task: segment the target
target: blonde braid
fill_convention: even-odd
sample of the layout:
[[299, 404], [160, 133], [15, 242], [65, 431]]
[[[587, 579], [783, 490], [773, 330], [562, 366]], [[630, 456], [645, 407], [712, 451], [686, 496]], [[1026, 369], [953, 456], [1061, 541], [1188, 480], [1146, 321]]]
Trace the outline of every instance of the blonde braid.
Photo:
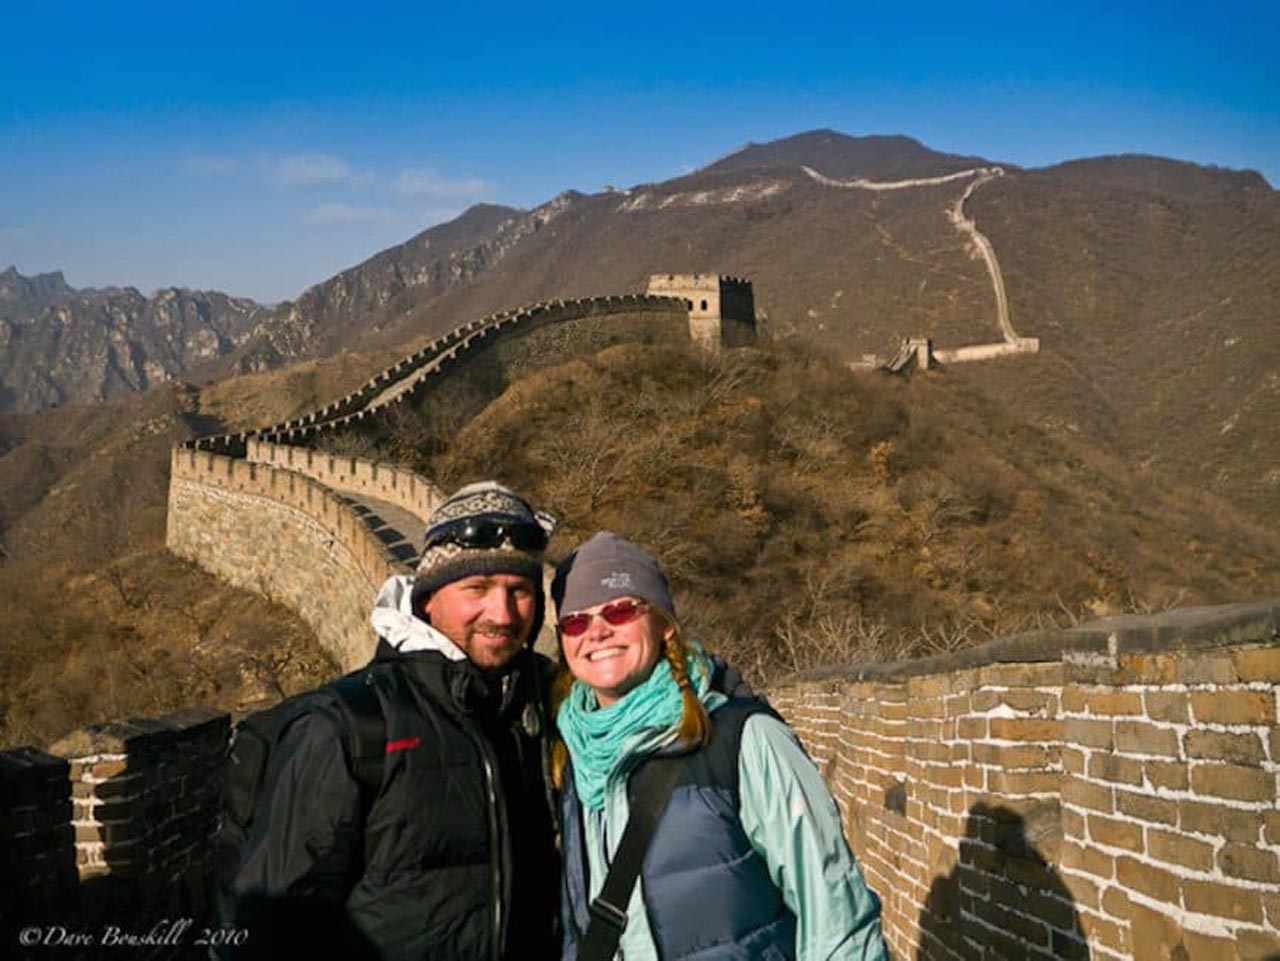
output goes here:
[[[568, 695], [574, 680], [561, 647], [560, 656], [551, 689], [551, 710], [550, 714], [553, 724], [560, 706]], [[558, 729], [554, 729], [551, 751], [551, 774], [553, 783], [557, 790], [563, 790], [565, 769], [568, 761], [568, 751], [566, 743], [560, 735]]]
[[699, 699], [690, 678], [688, 660], [689, 650], [677, 625], [671, 625], [671, 629], [664, 639], [665, 656], [671, 668], [672, 675], [682, 693], [683, 710], [678, 733], [679, 739], [689, 745], [705, 746], [711, 739], [712, 727], [709, 715]]

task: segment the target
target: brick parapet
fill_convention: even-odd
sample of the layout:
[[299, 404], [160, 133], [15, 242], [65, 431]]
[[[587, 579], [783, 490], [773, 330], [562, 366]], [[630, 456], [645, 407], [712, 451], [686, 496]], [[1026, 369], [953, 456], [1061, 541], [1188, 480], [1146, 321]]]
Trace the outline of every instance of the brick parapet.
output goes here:
[[331, 489], [316, 479], [297, 472], [202, 451], [174, 448], [171, 460], [171, 483], [179, 481], [262, 498], [299, 511], [342, 544], [354, 557], [368, 584], [376, 588], [389, 572], [399, 569], [399, 563], [382, 542], [372, 534], [359, 515]]
[[74, 903], [77, 880], [71, 816], [72, 808], [68, 761], [28, 746], [0, 753], [0, 782], [4, 789], [0, 796], [0, 935], [9, 936], [9, 921], [16, 918], [54, 919]]
[[801, 672], [783, 680], [783, 685], [816, 681], [890, 681], [919, 675], [948, 674], [970, 668], [1001, 664], [1032, 663], [1061, 660], [1075, 678], [1086, 678], [1095, 670], [1105, 671], [1123, 654], [1169, 654], [1226, 647], [1236, 643], [1253, 643], [1280, 637], [1280, 599], [1256, 602], [1176, 609], [1152, 615], [1124, 615], [1101, 619], [1071, 628], [1022, 633], [956, 652], [927, 658], [892, 662], [835, 666]]
[[1147, 958], [1180, 945], [1188, 958], [1257, 959], [1280, 949], [1280, 766], [1278, 601], [1099, 621], [1071, 631], [1026, 635], [929, 661], [839, 669], [798, 675], [768, 692], [829, 779], [870, 883], [883, 896], [886, 933], [896, 957], [928, 959], [966, 957], [965, 939], [1032, 957]]
[[503, 311], [463, 324], [380, 372], [354, 391], [318, 409], [255, 431], [199, 438], [186, 443], [184, 447], [243, 457], [248, 440], [254, 436], [290, 444], [310, 444], [318, 434], [360, 422], [381, 408], [411, 395], [431, 379], [449, 370], [474, 347], [485, 345], [495, 334], [521, 335], [549, 324], [612, 314], [670, 312], [687, 315], [687, 306], [681, 298], [644, 294], [624, 294], [536, 303], [517, 310]]
[[377, 589], [388, 576], [410, 572], [346, 500], [313, 478], [265, 464], [256, 464], [210, 452], [178, 448], [172, 454], [166, 546], [175, 553], [193, 560], [231, 583], [279, 601], [297, 612], [345, 670], [366, 662], [375, 642], [366, 617]]
[[157, 718], [110, 722], [73, 733], [50, 747], [50, 753], [66, 758], [70, 783], [77, 866], [82, 879], [103, 873], [129, 877], [154, 876], [154, 886], [179, 878], [194, 865], [201, 868], [208, 860], [208, 846], [216, 826], [218, 789], [229, 731], [229, 715], [206, 709], [191, 709]]
[[626, 294], [539, 303], [518, 310], [499, 313], [459, 328], [448, 337], [428, 345], [429, 356], [406, 367], [397, 374], [394, 367], [377, 376], [359, 392], [360, 402], [355, 405], [341, 400], [333, 412], [314, 417], [310, 415], [258, 432], [265, 440], [293, 445], [310, 444], [320, 435], [356, 425], [389, 406], [407, 399], [502, 339], [523, 336], [551, 325], [589, 318], [632, 313], [675, 313], [683, 321], [687, 315], [686, 303], [680, 298], [642, 294]]
[[[147, 911], [156, 915], [204, 917], [212, 864], [211, 851], [220, 805], [219, 792], [229, 734], [229, 716], [212, 710], [190, 709], [158, 718], [111, 722], [73, 733], [43, 751], [21, 748], [0, 753], [0, 778], [5, 788], [0, 814], [5, 828], [3, 919], [33, 923], [44, 918], [73, 928], [115, 911], [109, 918], [114, 924]], [[109, 887], [111, 904], [100, 903]]]
[[425, 521], [446, 496], [438, 487], [413, 471], [361, 458], [332, 455], [315, 449], [272, 443], [264, 440], [252, 439], [247, 442], [246, 460], [310, 477], [331, 490], [363, 494], [391, 503]]

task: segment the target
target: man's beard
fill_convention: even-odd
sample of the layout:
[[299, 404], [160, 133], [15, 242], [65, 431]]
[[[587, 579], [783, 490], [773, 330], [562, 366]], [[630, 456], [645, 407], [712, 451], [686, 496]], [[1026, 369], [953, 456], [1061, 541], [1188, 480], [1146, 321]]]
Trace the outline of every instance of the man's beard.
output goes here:
[[[465, 649], [472, 661], [484, 669], [500, 671], [506, 668], [522, 645], [518, 643], [520, 636], [519, 630], [510, 625], [498, 625], [491, 622], [479, 622], [467, 630]], [[498, 650], [486, 643], [482, 646], [474, 641], [478, 635], [487, 635], [486, 640], [495, 637], [502, 637], [505, 641]], [[501, 655], [501, 660], [490, 656], [495, 654]]]

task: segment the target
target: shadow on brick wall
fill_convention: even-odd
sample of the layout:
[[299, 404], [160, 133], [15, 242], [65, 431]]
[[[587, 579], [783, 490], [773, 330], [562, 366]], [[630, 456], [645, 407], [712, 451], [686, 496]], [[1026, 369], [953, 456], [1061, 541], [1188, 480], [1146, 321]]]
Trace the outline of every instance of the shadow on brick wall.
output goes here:
[[956, 867], [946, 876], [935, 878], [920, 916], [920, 945], [916, 961], [949, 961], [978, 957], [998, 959], [1054, 958], [1066, 961], [1088, 961], [1090, 954], [1074, 901], [1060, 876], [1036, 845], [1055, 847], [1060, 821], [1055, 801], [1025, 814], [1033, 821], [1008, 808], [976, 804], [970, 809]]
[[22, 928], [65, 923], [76, 906], [78, 891], [75, 844], [71, 822], [72, 809], [67, 760], [30, 747], [23, 747], [0, 753], [0, 957], [10, 957]]
[[112, 722], [71, 733], [44, 752], [26, 747], [0, 753], [0, 957], [54, 955], [67, 961], [100, 956], [154, 958], [191, 955], [208, 913], [210, 850], [219, 807], [219, 773], [223, 768], [229, 725], [227, 714], [192, 708], [159, 718]]

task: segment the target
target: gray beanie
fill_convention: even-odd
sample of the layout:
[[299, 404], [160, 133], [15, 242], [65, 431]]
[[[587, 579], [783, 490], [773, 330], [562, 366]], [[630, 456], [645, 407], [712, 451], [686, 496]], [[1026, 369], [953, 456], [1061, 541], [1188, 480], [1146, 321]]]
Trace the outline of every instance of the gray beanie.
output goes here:
[[641, 598], [662, 609], [674, 622], [676, 617], [674, 604], [667, 579], [652, 557], [644, 550], [611, 532], [603, 531], [595, 535], [571, 554], [558, 567], [550, 590], [560, 615], [583, 610], [625, 596]]
[[[534, 511], [519, 495], [495, 481], [482, 481], [464, 486], [443, 502], [431, 515], [424, 536], [424, 549], [417, 567], [412, 597], [415, 612], [419, 611], [422, 600], [441, 587], [458, 579], [478, 574], [508, 574], [527, 577], [536, 584], [541, 584], [543, 548], [556, 520], [549, 515]], [[469, 547], [448, 540], [428, 547], [434, 537], [450, 528], [464, 525], [468, 520], [519, 525], [532, 525], [542, 529], [541, 545], [517, 546], [509, 537], [491, 547]]]

